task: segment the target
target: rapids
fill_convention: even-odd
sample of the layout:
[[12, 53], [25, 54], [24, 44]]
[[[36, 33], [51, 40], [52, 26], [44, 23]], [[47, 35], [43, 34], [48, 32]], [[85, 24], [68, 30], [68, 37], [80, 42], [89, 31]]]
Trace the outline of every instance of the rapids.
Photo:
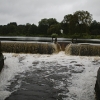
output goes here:
[[[17, 100], [21, 100], [20, 97], [25, 99], [23, 100], [27, 100], [27, 98], [33, 98], [32, 100], [35, 98], [34, 95], [37, 91], [36, 87], [35, 90], [31, 88], [26, 88], [29, 86], [39, 86], [43, 87], [50, 86], [50, 88], [48, 87], [48, 91], [46, 89], [39, 92], [44, 93], [43, 95], [43, 99], [42, 99], [41, 95], [39, 95], [41, 99], [41, 100], [45, 100], [45, 99], [50, 100], [95, 100], [94, 88], [96, 79], [97, 71], [100, 65], [100, 58], [95, 56], [90, 57], [84, 56], [70, 56], [61, 51], [57, 54], [53, 53], [54, 54], [34, 54], [8, 53], [3, 53], [3, 54], [6, 58], [4, 67], [1, 72], [0, 77], [0, 100], [10, 100], [15, 97], [16, 99]], [[49, 93], [49, 92], [52, 93], [50, 98], [47, 96], [45, 96], [45, 93]], [[28, 92], [31, 90], [33, 92]], [[24, 91], [22, 94], [22, 90]], [[37, 76], [37, 78], [34, 77]], [[23, 96], [24, 94], [24, 98]]]

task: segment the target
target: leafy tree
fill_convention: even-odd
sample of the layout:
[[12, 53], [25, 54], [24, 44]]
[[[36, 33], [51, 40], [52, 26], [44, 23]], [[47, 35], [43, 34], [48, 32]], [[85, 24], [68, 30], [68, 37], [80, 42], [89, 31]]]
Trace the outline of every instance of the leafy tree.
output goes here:
[[[81, 37], [82, 34], [80, 34], [85, 32], [86, 34], [86, 32], [89, 33], [89, 26], [91, 25], [92, 19], [92, 15], [87, 11], [82, 11], [84, 10], [81, 11], [77, 11], [73, 14], [71, 14], [65, 15], [63, 21], [62, 22], [64, 26], [65, 24], [67, 29], [68, 27], [68, 33], [72, 34], [72, 35], [76, 33], [79, 33]], [[64, 29], [65, 31], [65, 26]]]
[[8, 25], [7, 28], [8, 28], [8, 32], [13, 34], [16, 33], [17, 30], [16, 29], [17, 27], [13, 25]]
[[37, 31], [37, 26], [34, 24], [32, 24], [29, 28], [28, 32], [29, 32], [30, 35], [36, 35]]
[[95, 20], [91, 23], [90, 27], [90, 31], [91, 35], [100, 35], [100, 22], [98, 22]]
[[26, 32], [25, 31], [25, 25], [18, 25], [17, 28], [17, 34], [20, 35], [22, 34], [23, 36]]
[[62, 29], [64, 34], [68, 34], [69, 32], [69, 28], [68, 23], [65, 23], [61, 22], [60, 25], [61, 25], [61, 29]]
[[[89, 33], [89, 26], [91, 25], [91, 22], [92, 22], [92, 15], [88, 11], [83, 11], [83, 10], [82, 11], [77, 11], [74, 13], [75, 16], [77, 16], [77, 23], [78, 23], [77, 26], [80, 31], [80, 33], [85, 32]], [[85, 29], [85, 31], [83, 31]], [[82, 29], [83, 29], [83, 30]]]
[[73, 14], [72, 16], [72, 14], [67, 14], [69, 15], [65, 15], [63, 21], [61, 22], [66, 23], [68, 23], [69, 24], [72, 19]]
[[40, 33], [46, 34], [47, 36], [47, 31], [49, 27], [50, 29], [50, 26], [58, 23], [55, 18], [48, 18], [50, 19], [45, 18], [43, 19], [40, 20], [42, 21], [39, 21], [38, 29]]
[[3, 25], [0, 27], [0, 31], [1, 35], [8, 35], [8, 29], [7, 25]]
[[77, 24], [77, 16], [76, 15], [68, 14], [69, 15], [65, 15], [63, 20], [62, 23], [67, 26], [65, 27], [68, 29], [68, 33], [73, 34], [75, 33], [75, 31]]
[[47, 30], [49, 26], [48, 23], [47, 19], [45, 18], [46, 19], [41, 19], [41, 21], [39, 21], [38, 29], [40, 34], [47, 34]]
[[31, 24], [30, 23], [26, 23], [24, 30], [24, 34], [27, 35], [29, 35], [29, 29], [31, 26]]
[[17, 26], [17, 23], [15, 22], [11, 22], [6, 25], [12, 25]]
[[48, 21], [49, 28], [51, 25], [58, 24], [57, 20], [54, 18], [49, 18]]
[[47, 33], [50, 35], [53, 33], [60, 34], [61, 26], [60, 24], [53, 24], [55, 25], [51, 25], [49, 29], [48, 27]]
[[84, 24], [88, 26], [90, 26], [90, 25], [92, 21], [92, 15], [87, 11], [82, 11], [84, 10], [80, 11], [77, 11], [73, 14], [76, 15], [78, 18], [78, 24]]

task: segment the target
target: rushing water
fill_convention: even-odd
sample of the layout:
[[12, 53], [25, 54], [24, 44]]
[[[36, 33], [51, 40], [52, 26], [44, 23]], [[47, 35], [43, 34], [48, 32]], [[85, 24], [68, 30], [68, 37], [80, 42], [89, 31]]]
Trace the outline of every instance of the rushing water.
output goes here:
[[[24, 100], [27, 100], [29, 97], [29, 100], [35, 100], [34, 97], [37, 100], [46, 100], [44, 99], [51, 100], [95, 100], [94, 89], [97, 72], [98, 69], [100, 65], [100, 58], [98, 57], [91, 57], [83, 56], [85, 57], [77, 56], [69, 56], [64, 53], [65, 52], [60, 52], [57, 54], [50, 54], [52, 55], [46, 54], [47, 55], [43, 54], [44, 55], [38, 54], [22, 54], [8, 53], [4, 53], [4, 55], [6, 58], [4, 67], [0, 75], [0, 100], [4, 100], [5, 98], [11, 94], [11, 96], [7, 99], [5, 100], [14, 100], [12, 99], [16, 98], [16, 100], [23, 100], [20, 98], [24, 98]], [[40, 87], [41, 88], [36, 88], [36, 87]], [[41, 94], [43, 95], [39, 95], [39, 93]], [[50, 94], [51, 97], [49, 97]]]
[[[4, 67], [1, 72], [0, 77], [0, 100], [41, 100], [91, 100], [95, 100], [94, 88], [95, 86], [97, 71], [100, 65], [100, 57], [95, 56], [99, 54], [100, 49], [100, 45], [88, 44], [71, 44], [65, 43], [65, 45], [62, 44], [64, 43], [57, 44], [44, 42], [46, 43], [32, 42], [19, 42], [21, 41], [14, 42], [8, 41], [10, 42], [1, 42], [2, 50], [2, 51], [9, 52], [11, 53], [3, 53], [6, 58]], [[26, 51], [23, 53], [35, 53], [33, 54], [22, 54], [20, 53], [24, 51]], [[63, 47], [63, 49], [66, 47], [65, 51], [62, 52], [60, 47]], [[68, 54], [75, 55], [79, 55], [77, 56], [68, 56]], [[85, 56], [80, 56], [81, 54]], [[92, 56], [93, 57], [89, 57], [87, 56]]]
[[79, 44], [70, 44], [67, 46], [66, 46], [65, 50], [66, 54], [74, 55], [85, 56], [100, 56], [100, 44], [97, 44], [93, 45], [95, 44], [85, 43], [81, 44], [77, 43]]

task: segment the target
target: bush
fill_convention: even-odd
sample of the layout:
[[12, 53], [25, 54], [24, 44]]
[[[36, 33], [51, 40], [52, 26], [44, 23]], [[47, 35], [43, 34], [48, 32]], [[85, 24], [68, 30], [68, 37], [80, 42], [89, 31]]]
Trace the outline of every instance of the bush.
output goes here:
[[51, 37], [56, 38], [57, 38], [58, 34], [54, 33], [51, 35]]

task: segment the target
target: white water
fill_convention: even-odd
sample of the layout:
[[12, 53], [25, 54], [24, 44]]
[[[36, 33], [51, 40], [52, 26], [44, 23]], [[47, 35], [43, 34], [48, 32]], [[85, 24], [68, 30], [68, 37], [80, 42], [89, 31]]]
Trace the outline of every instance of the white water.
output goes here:
[[[48, 73], [46, 77], [51, 73], [50, 71], [54, 72], [54, 74], [65, 75], [67, 76], [67, 79], [57, 80], [51, 79], [51, 81], [55, 82], [55, 84], [54, 88], [64, 89], [66, 90], [61, 94], [67, 95], [67, 97], [62, 99], [67, 100], [95, 100], [94, 89], [95, 84], [96, 80], [97, 71], [100, 65], [100, 57], [91, 57], [69, 56], [64, 54], [64, 52], [60, 52], [59, 54], [46, 55], [34, 54], [20, 54], [4, 53], [4, 55], [6, 58], [4, 67], [0, 75], [0, 100], [4, 100], [5, 98], [11, 94], [11, 92], [6, 90], [9, 84], [10, 86], [11, 82], [10, 80], [14, 80], [14, 76], [21, 72], [26, 72], [24, 71], [30, 70], [41, 69], [45, 67], [46, 70], [47, 68], [47, 73]], [[67, 71], [65, 70], [61, 72], [58, 71], [64, 68], [66, 68], [69, 70]], [[35, 66], [33, 66], [34, 61], [35, 62], [40, 62]], [[19, 85], [18, 87], [16, 84], [16, 89], [20, 87], [20, 84]], [[67, 84], [66, 89], [65, 87], [66, 83]], [[68, 89], [69, 91], [69, 92], [67, 91]], [[18, 82], [20, 83], [22, 82]]]

